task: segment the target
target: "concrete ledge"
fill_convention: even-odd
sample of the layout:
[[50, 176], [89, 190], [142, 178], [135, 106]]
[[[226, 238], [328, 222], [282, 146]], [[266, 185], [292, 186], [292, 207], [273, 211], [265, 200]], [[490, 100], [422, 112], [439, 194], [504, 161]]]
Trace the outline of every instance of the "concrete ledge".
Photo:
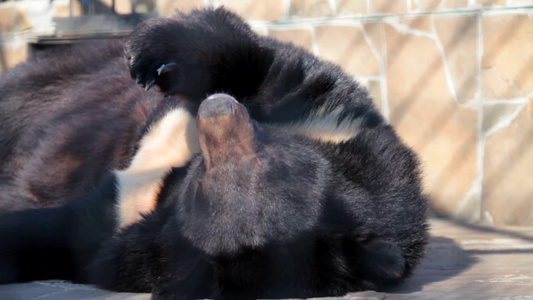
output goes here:
[[[396, 289], [385, 293], [370, 291], [355, 293], [340, 298], [318, 298], [323, 300], [334, 299], [457, 299], [533, 299], [533, 228], [495, 228], [464, 224], [442, 219], [432, 219], [432, 236], [425, 259], [412, 277]], [[0, 300], [60, 300], [64, 299], [75, 300], [87, 299], [116, 300], [140, 300], [150, 299], [150, 294], [117, 293], [103, 290], [91, 286], [51, 280], [9, 285], [0, 285]]]

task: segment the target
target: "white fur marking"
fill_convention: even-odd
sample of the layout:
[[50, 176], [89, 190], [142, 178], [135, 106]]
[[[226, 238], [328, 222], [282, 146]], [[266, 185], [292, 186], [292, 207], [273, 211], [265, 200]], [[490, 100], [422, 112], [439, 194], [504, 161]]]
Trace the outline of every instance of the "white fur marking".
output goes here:
[[328, 113], [325, 112], [326, 108], [322, 107], [312, 113], [305, 119], [301, 121], [287, 125], [281, 125], [284, 129], [294, 133], [306, 136], [313, 139], [325, 142], [341, 143], [354, 138], [358, 133], [359, 128], [361, 127], [362, 117], [356, 118], [357, 119], [347, 118], [339, 123], [338, 121], [344, 109], [343, 105], [341, 105]]
[[158, 195], [160, 191], [165, 177], [173, 167], [181, 167], [186, 165], [195, 154], [200, 152], [197, 128], [195, 118], [186, 110], [179, 108], [170, 111], [150, 129], [148, 133], [141, 140], [139, 149], [135, 155], [130, 165], [127, 169], [115, 172], [117, 179], [117, 189], [119, 198], [118, 205], [119, 228], [125, 227], [142, 219], [142, 214], [150, 213], [155, 208]]

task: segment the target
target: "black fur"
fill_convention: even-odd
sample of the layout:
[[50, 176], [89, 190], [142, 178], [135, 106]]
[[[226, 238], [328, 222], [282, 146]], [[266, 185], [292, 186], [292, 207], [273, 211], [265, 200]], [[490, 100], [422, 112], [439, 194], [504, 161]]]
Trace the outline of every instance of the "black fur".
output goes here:
[[[154, 299], [210, 297], [237, 299], [341, 295], [350, 291], [385, 287], [409, 276], [421, 257], [427, 239], [426, 202], [422, 195], [416, 156], [399, 139], [392, 128], [384, 123], [365, 91], [338, 67], [320, 60], [298, 47], [254, 34], [240, 18], [223, 9], [207, 9], [169, 19], [147, 20], [132, 33], [124, 46], [125, 57], [130, 73], [123, 66], [119, 44], [84, 47], [33, 59], [16, 67], [0, 77], [0, 143], [0, 204], [3, 208], [56, 207], [6, 213], [0, 219], [0, 283], [48, 278], [61, 278], [93, 283], [112, 290], [153, 292]], [[157, 209], [140, 222], [116, 232], [114, 177], [110, 171], [126, 167], [146, 127], [161, 117], [169, 107], [185, 104], [194, 115], [203, 99], [216, 92], [230, 93], [247, 108], [245, 125], [203, 126], [199, 117], [202, 152], [185, 168], [177, 168], [166, 178]], [[326, 114], [342, 106], [339, 120], [360, 118], [361, 126], [356, 137], [341, 143], [320, 142], [283, 132], [283, 126], [306, 118], [319, 108]], [[155, 84], [160, 92], [145, 92], [129, 79], [129, 74], [145, 87]], [[213, 141], [208, 130], [220, 130], [228, 139]], [[240, 141], [253, 148], [239, 148], [229, 141]], [[159, 76], [156, 70], [164, 64], [170, 64]]]

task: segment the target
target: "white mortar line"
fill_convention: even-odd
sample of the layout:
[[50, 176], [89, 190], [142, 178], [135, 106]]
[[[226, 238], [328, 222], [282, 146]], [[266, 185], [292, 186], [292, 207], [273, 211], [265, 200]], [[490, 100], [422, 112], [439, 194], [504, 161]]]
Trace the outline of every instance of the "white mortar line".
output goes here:
[[337, 8], [336, 1], [334, 0], [329, 0], [330, 8], [332, 12], [332, 13], [334, 16], [337, 15], [338, 11], [337, 13]]
[[420, 9], [420, 4], [419, 0], [414, 0], [416, 7], [413, 11], [419, 11]]
[[[283, 4], [283, 12], [284, 18], [288, 18], [289, 17], [291, 2], [291, 0], [281, 0]], [[271, 1], [273, 0], [268, 0]]]
[[467, 7], [477, 7], [478, 5], [476, 1], [477, 0], [468, 0]]
[[439, 4], [437, 8], [437, 10], [443, 10], [445, 9], [445, 5], [447, 2], [447, 0], [442, 0]]
[[392, 17], [390, 18], [384, 19], [383, 22], [394, 27], [398, 32], [403, 33], [416, 35], [425, 37], [430, 39], [435, 40], [434, 34], [424, 31], [416, 29], [411, 28], [408, 26], [404, 24], [399, 23], [398, 21], [399, 17]]
[[334, 19], [328, 22], [318, 23], [309, 22], [308, 24], [316, 25], [318, 26], [322, 25], [335, 26], [359, 26], [357, 25], [361, 23], [361, 20], [357, 19]]
[[[482, 184], [481, 179], [477, 174], [473, 180], [471, 185], [469, 189], [461, 201], [457, 205], [453, 213], [454, 217], [459, 218], [462, 214], [463, 210], [467, 207], [470, 202], [473, 201], [478, 202], [481, 191]], [[479, 217], [481, 212], [479, 211], [480, 207], [478, 204], [476, 211], [470, 213], [468, 217], [468, 221], [474, 222], [479, 221]]]
[[354, 76], [353, 78], [357, 81], [380, 81], [382, 78], [381, 74], [376, 76]]
[[360, 77], [356, 76], [352, 77], [354, 81], [355, 81], [360, 85], [366, 89], [368, 89], [370, 79], [366, 77]]
[[476, 75], [477, 81], [476, 92], [473, 99], [468, 102], [468, 107], [477, 110], [478, 114], [477, 127], [476, 131], [477, 135], [476, 154], [476, 176], [473, 180], [469, 190], [458, 204], [454, 212], [455, 216], [460, 215], [462, 211], [470, 201], [476, 201], [478, 205], [476, 220], [479, 221], [485, 222], [486, 218], [484, 213], [483, 194], [484, 162], [485, 139], [483, 131], [483, 101], [481, 93], [481, 70], [483, 54], [483, 39], [482, 24], [481, 20], [482, 16], [479, 12], [476, 17], [477, 17], [478, 36], [477, 41], [477, 66]]
[[370, 0], [366, 0], [367, 10], [367, 14], [371, 14], [372, 9], [371, 8], [371, 4]]
[[486, 139], [483, 130], [483, 121], [484, 117], [482, 93], [482, 79], [481, 77], [482, 61], [484, 53], [483, 42], [483, 37], [482, 14], [478, 12], [477, 17], [478, 36], [477, 45], [477, 89], [476, 94], [478, 114], [477, 131], [478, 137], [476, 161], [477, 171], [477, 182], [479, 190], [478, 200], [479, 214], [479, 222], [486, 222], [490, 220], [485, 217], [485, 207], [483, 195], [484, 164], [484, 159]]
[[[382, 47], [382, 63], [381, 75], [382, 77], [380, 85], [381, 85], [382, 107], [382, 113], [387, 122], [390, 122], [390, 112], [388, 98], [388, 91], [387, 66], [388, 62], [387, 51], [387, 43], [383, 40]], [[380, 33], [382, 38], [385, 39], [385, 32], [384, 27], [382, 22], [380, 25]]]
[[409, 12], [413, 11], [412, 10], [411, 0], [406, 0], [406, 5], [408, 13]]
[[493, 225], [494, 223], [494, 218], [492, 216], [489, 211], [485, 211], [484, 214], [484, 222], [487, 224]]
[[[380, 68], [380, 76], [378, 76], [373, 80], [378, 80], [380, 83], [380, 88], [382, 113], [385, 118], [388, 123], [389, 121], [389, 110], [387, 94], [386, 89], [387, 91], [386, 82], [386, 64], [384, 56], [387, 53], [380, 53], [377, 49], [371, 38], [368, 35], [364, 27], [364, 24], [360, 23], [359, 22], [358, 26], [363, 34], [364, 39], [370, 47], [372, 52], [378, 60]], [[382, 23], [381, 25], [380, 32], [382, 37], [384, 37], [383, 27]], [[384, 41], [382, 44], [385, 45]]]
[[295, 23], [291, 24], [281, 23], [275, 24], [277, 23], [269, 24], [264, 24], [261, 22], [251, 21], [253, 22], [247, 22], [252, 26], [257, 26], [259, 27], [263, 25], [268, 26], [266, 27], [270, 29], [283, 30], [304, 29], [309, 29], [309, 28], [314, 26], [313, 24], [309, 23]]
[[448, 87], [452, 96], [456, 103], [460, 105], [453, 80], [453, 77], [449, 68], [444, 49], [440, 40], [437, 33], [436, 26], [435, 28], [434, 16], [431, 16], [430, 22], [431, 24], [431, 29], [433, 32], [434, 39], [437, 47], [441, 55], [441, 58], [445, 75], [445, 79]]
[[[459, 10], [426, 11], [413, 11], [412, 13], [402, 14], [398, 14], [370, 13], [366, 14], [341, 16], [327, 17], [301, 18], [286, 18], [280, 23], [289, 24], [328, 24], [337, 23], [345, 21], [382, 21], [386, 22], [390, 19], [423, 17], [427, 16], [436, 15], [461, 14], [465, 14], [482, 13], [486, 15], [494, 15], [503, 14], [501, 15], [518, 14], [533, 15], [533, 10], [528, 6], [514, 6], [503, 9], [502, 8], [480, 7], [475, 9], [471, 8]], [[285, 14], [288, 15], [291, 0], [282, 0], [285, 5]], [[281, 21], [262, 21], [256, 20], [255, 22], [260, 23], [260, 22], [270, 25], [277, 25]]]
[[519, 114], [524, 108], [528, 102], [526, 98], [522, 103], [518, 104], [517, 103], [515, 109], [513, 112], [501, 117], [496, 124], [485, 133], [485, 138], [489, 137], [489, 136], [503, 128], [509, 126], [512, 122]]
[[533, 95], [530, 94], [523, 97], [510, 99], [492, 99], [494, 100], [485, 99], [484, 104], [485, 106], [489, 105], [500, 104], [521, 104], [525, 102], [527, 103], [529, 97], [533, 97]]
[[382, 64], [382, 59], [381, 54], [377, 50], [372, 40], [368, 35], [362, 23], [358, 23], [357, 26], [361, 31], [365, 40], [370, 47], [372, 52], [376, 57], [377, 58], [379, 63], [380, 63], [380, 68]]
[[530, 18], [533, 14], [533, 10], [529, 9], [524, 9], [519, 6], [515, 9], [514, 10], [512, 5], [511, 7], [506, 7], [506, 9], [504, 10], [493, 10], [487, 9], [489, 10], [483, 10], [483, 14], [491, 16], [506, 15], [512, 15], [510, 14], [517, 15], [515, 14], [528, 15]]
[[[492, 225], [494, 221], [483, 200], [484, 159], [486, 140], [492, 134], [510, 125], [513, 121], [524, 108], [528, 101], [527, 97], [520, 100], [516, 99], [512, 99], [512, 101], [495, 101], [487, 102], [479, 101], [478, 126], [477, 164], [478, 173], [473, 185], [471, 188], [472, 191], [479, 190], [478, 194], [479, 208], [479, 221], [485, 224]], [[511, 113], [506, 115], [499, 119], [496, 125], [486, 132], [483, 129], [483, 121], [484, 115], [483, 108], [488, 105], [496, 105], [499, 104], [515, 104], [516, 106], [515, 110]], [[470, 191], [459, 204], [456, 213], [460, 211], [467, 204], [469, 195], [470, 197]], [[533, 95], [532, 93], [527, 96]]]
[[263, 35], [268, 36], [269, 33], [268, 26], [264, 24], [250, 24], [250, 25], [255, 32], [260, 31]]
[[312, 45], [313, 53], [317, 56], [321, 55], [320, 54], [320, 50], [317, 41], [316, 35], [315, 28], [313, 25], [309, 25], [309, 28], [311, 36]]

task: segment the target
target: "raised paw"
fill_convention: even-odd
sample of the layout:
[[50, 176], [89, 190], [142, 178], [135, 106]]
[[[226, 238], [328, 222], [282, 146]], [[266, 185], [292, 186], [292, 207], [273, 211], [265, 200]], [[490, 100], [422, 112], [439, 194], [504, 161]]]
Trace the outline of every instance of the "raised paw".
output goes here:
[[161, 91], [167, 93], [180, 86], [181, 76], [180, 68], [176, 62], [171, 61], [172, 57], [171, 53], [175, 53], [177, 47], [171, 39], [173, 38], [172, 31], [173, 27], [180, 27], [179, 23], [173, 24], [172, 19], [152, 19], [144, 22], [130, 35], [124, 47], [124, 56], [131, 75], [136, 81], [136, 83], [148, 90], [157, 85]]
[[[201, 60], [195, 60], [195, 55], [198, 55], [199, 51], [195, 51], [194, 46], [201, 47], [196, 40], [201, 39], [203, 34], [200, 26], [195, 27], [185, 26], [188, 22], [188, 15], [179, 15], [178, 17], [149, 19], [139, 25], [129, 36], [124, 46], [124, 56], [132, 78], [146, 90], [150, 89], [155, 86], [162, 92], [168, 95], [181, 94], [189, 95], [197, 92], [196, 84], [187, 85], [189, 76], [198, 77], [193, 73], [201, 72], [202, 64]], [[198, 80], [197, 85], [201, 86], [202, 81]]]
[[233, 73], [242, 68], [249, 68], [250, 62], [244, 60], [248, 58], [250, 53], [258, 53], [261, 49], [249, 49], [254, 41], [253, 33], [245, 23], [236, 15], [222, 8], [214, 9], [195, 10], [188, 14], [179, 14], [172, 18], [157, 18], [144, 21], [129, 36], [124, 46], [125, 60], [131, 75], [137, 82], [147, 90], [155, 86], [162, 92], [168, 95], [180, 94], [190, 99], [199, 101], [215, 90], [230, 90], [234, 87], [228, 85], [227, 80], [236, 77]]

